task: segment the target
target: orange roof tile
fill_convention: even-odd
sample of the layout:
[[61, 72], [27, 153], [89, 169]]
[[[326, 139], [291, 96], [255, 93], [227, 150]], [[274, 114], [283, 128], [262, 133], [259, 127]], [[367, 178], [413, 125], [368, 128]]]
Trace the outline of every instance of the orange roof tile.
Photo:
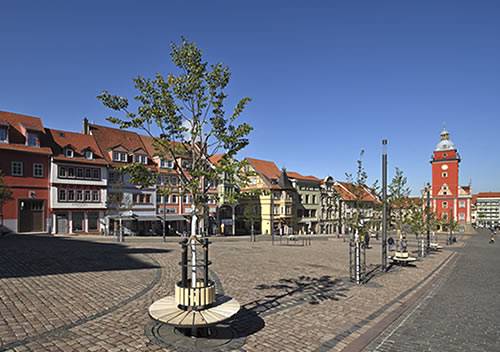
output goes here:
[[302, 175], [299, 173], [291, 171], [287, 171], [287, 174], [289, 178], [291, 178], [301, 180], [317, 182], [321, 182], [322, 181], [318, 178], [314, 176], [310, 175], [306, 176]]
[[[50, 141], [51, 147], [56, 160], [62, 160], [62, 161], [106, 164], [104, 157], [93, 136], [75, 132], [66, 131], [51, 129], [46, 129], [46, 134]], [[69, 158], [64, 155], [64, 147], [70, 147], [74, 150], [75, 154], [73, 158]], [[87, 148], [91, 150], [95, 158], [91, 160], [84, 158], [84, 153]]]
[[500, 192], [480, 192], [474, 195], [477, 198], [500, 198]]
[[274, 162], [270, 161], [263, 160], [251, 158], [248, 158], [248, 157], [244, 159], [246, 159], [250, 165], [254, 168], [256, 172], [264, 176], [268, 179], [271, 180], [280, 178], [281, 172]]
[[98, 145], [107, 161], [111, 162], [108, 152], [117, 146], [121, 146], [129, 152], [133, 152], [141, 149], [148, 152], [139, 134], [129, 131], [109, 127], [93, 124], [89, 124], [89, 126], [91, 133], [94, 137], [97, 144]]

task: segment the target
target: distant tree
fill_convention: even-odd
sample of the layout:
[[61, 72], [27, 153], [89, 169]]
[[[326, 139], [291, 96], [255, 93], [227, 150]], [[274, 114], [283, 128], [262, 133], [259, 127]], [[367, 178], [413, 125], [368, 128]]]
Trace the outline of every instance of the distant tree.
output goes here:
[[12, 192], [6, 185], [4, 181], [4, 175], [2, 171], [0, 171], [0, 218], [1, 224], [3, 227], [4, 221], [3, 209], [6, 202], [12, 199]]
[[[135, 99], [137, 107], [135, 111], [131, 110], [128, 99], [105, 92], [97, 96], [106, 107], [124, 114], [123, 118], [109, 117], [108, 120], [123, 129], [135, 128], [141, 130], [152, 138], [156, 152], [160, 157], [173, 160], [175, 169], [179, 176], [182, 192], [192, 195], [193, 200], [192, 217], [192, 231], [196, 233], [198, 215], [206, 215], [209, 188], [215, 185], [224, 174], [227, 182], [235, 182], [238, 177], [237, 173], [244, 169], [235, 158], [236, 154], [249, 143], [247, 137], [253, 128], [247, 123], [236, 123], [238, 119], [251, 99], [247, 97], [240, 100], [229, 115], [226, 112], [225, 102], [227, 97], [226, 91], [231, 75], [228, 67], [220, 63], [210, 65], [203, 60], [201, 50], [193, 43], [183, 38], [180, 44], [171, 44], [171, 58], [178, 71], [164, 76], [157, 74], [153, 79], [138, 77], [134, 79], [135, 87], [139, 92]], [[131, 175], [131, 181], [137, 184], [148, 186], [155, 182], [155, 177], [145, 165], [135, 164], [126, 167], [126, 171]], [[221, 161], [213, 166], [208, 159], [216, 154], [223, 154]], [[181, 165], [182, 158], [190, 161]]]

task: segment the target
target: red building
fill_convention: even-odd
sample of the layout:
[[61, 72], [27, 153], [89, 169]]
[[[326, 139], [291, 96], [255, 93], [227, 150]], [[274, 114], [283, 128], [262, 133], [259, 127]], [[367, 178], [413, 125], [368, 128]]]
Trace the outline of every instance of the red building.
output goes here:
[[51, 153], [41, 120], [37, 117], [5, 112], [0, 112], [0, 169], [4, 176], [5, 186], [12, 191], [12, 199], [8, 200], [2, 207], [3, 223], [8, 229], [17, 232], [44, 232], [48, 230], [49, 224], [49, 164]]
[[459, 186], [459, 164], [461, 160], [460, 156], [454, 144], [450, 139], [448, 131], [444, 130], [441, 133], [441, 139], [434, 150], [431, 162], [432, 168], [432, 207], [438, 218], [445, 221], [451, 218], [462, 224], [471, 223], [471, 191], [470, 186]]

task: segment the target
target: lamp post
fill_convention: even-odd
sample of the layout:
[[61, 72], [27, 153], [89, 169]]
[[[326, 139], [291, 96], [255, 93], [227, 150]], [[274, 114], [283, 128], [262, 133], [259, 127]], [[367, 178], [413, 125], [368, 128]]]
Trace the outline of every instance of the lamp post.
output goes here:
[[430, 197], [431, 185], [427, 182], [426, 189], [426, 232], [427, 230], [426, 237], [426, 253], [430, 253]]
[[382, 253], [382, 270], [385, 271], [387, 270], [387, 140], [383, 138], [382, 143], [382, 195], [383, 201], [382, 224], [382, 247], [381, 245]]

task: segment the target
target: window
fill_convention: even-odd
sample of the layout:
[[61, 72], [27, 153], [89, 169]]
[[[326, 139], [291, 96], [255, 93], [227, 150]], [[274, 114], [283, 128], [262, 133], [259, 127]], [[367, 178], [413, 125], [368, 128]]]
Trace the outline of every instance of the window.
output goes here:
[[12, 161], [11, 166], [11, 175], [14, 176], [23, 176], [23, 162], [21, 161]]
[[76, 193], [76, 197], [77, 201], [83, 201], [83, 191], [81, 190], [77, 190]]
[[77, 168], [76, 171], [76, 177], [79, 178], [83, 178], [84, 175], [83, 168]]
[[72, 167], [68, 167], [67, 170], [67, 177], [72, 178], [76, 177], [75, 176], [75, 169]]
[[312, 204], [316, 204], [316, 195], [312, 195]]
[[74, 156], [74, 151], [70, 148], [65, 148], [64, 152], [65, 156], [69, 158], [73, 158]]
[[463, 213], [459, 213], [459, 220], [463, 221], [464, 219], [465, 221], [465, 214]]
[[305, 195], [305, 202], [303, 203], [308, 204], [309, 202], [309, 195]]
[[162, 168], [166, 168], [171, 169], [174, 167], [174, 163], [173, 160], [167, 160], [161, 159], [160, 163], [160, 167]]
[[460, 201], [459, 202], [459, 208], [465, 208], [466, 204], [466, 202], [462, 200]]
[[88, 150], [85, 150], [84, 154], [85, 158], [90, 160], [93, 159], [93, 153], [92, 151], [87, 149]]
[[0, 142], [8, 142], [8, 131], [7, 127], [0, 127]]
[[94, 190], [92, 192], [92, 201], [97, 202], [101, 201], [100, 200], [100, 197], [99, 192], [100, 191]]
[[90, 201], [91, 199], [91, 191], [89, 190], [85, 190], [84, 193], [84, 197], [85, 201]]
[[126, 162], [127, 162], [127, 154], [125, 152], [113, 151], [113, 161]]
[[93, 170], [92, 168], [93, 178], [94, 179], [100, 179], [100, 169], [94, 168]]
[[58, 169], [59, 171], [59, 177], [61, 178], [65, 178], [66, 176], [66, 168], [61, 166], [60, 165]]
[[189, 204], [190, 202], [189, 195], [185, 195], [184, 198], [184, 202], [185, 204]]
[[176, 204], [178, 202], [177, 195], [171, 195], [171, 201], [170, 203]]
[[64, 189], [60, 189], [58, 195], [59, 193], [58, 200], [61, 201], [65, 201], [67, 200], [66, 195], [66, 190]]
[[175, 185], [173, 186], [177, 185], [178, 181], [178, 180], [177, 176], [172, 176], [170, 179], [170, 181], [171, 185]]
[[149, 204], [150, 202], [151, 204], [151, 196], [150, 194], [146, 194], [144, 197], [144, 202]]
[[448, 202], [444, 201], [442, 204], [442, 206], [444, 209], [448, 208]]
[[448, 177], [448, 173], [446, 172], [442, 172], [442, 177], [444, 178]]
[[34, 163], [33, 166], [33, 177], [43, 177], [44, 175], [43, 168], [43, 164], [38, 163]]
[[85, 168], [85, 178], [90, 178], [92, 177], [91, 170], [90, 168]]
[[443, 153], [443, 157], [446, 158], [447, 157], [447, 153]]
[[74, 201], [75, 199], [75, 191], [73, 190], [68, 190], [67, 195], [67, 200], [70, 201]]
[[30, 146], [38, 147], [39, 145], [39, 141], [37, 133], [29, 132], [28, 131], [27, 138], [27, 145]]
[[134, 161], [137, 163], [147, 164], [148, 160], [146, 155], [138, 154], [134, 156]]

